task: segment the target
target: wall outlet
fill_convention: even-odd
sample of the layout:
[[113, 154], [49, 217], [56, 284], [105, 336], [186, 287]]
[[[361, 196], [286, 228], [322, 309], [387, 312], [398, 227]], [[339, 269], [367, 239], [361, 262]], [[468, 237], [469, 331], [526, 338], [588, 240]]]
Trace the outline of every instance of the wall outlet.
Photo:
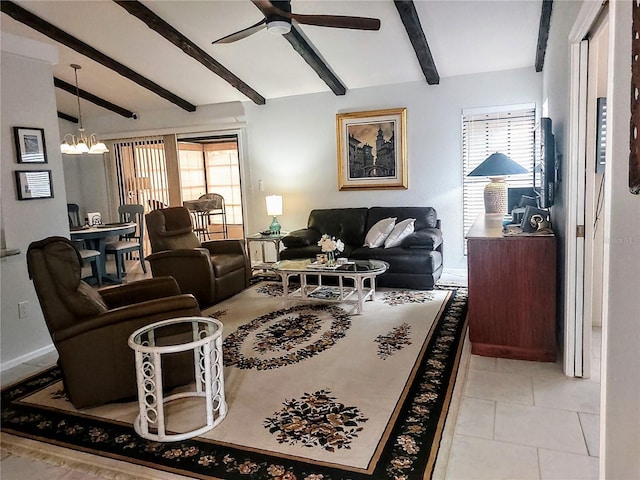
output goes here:
[[29, 316], [28, 309], [28, 301], [23, 301], [18, 303], [18, 308], [19, 318], [21, 319], [26, 318]]

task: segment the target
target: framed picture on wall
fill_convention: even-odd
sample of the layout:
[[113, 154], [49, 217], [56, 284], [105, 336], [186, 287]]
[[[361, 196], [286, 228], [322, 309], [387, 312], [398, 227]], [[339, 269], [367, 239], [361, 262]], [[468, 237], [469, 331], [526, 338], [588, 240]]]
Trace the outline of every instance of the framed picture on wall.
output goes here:
[[38, 128], [14, 127], [14, 136], [16, 145], [17, 163], [48, 163], [46, 152], [44, 129]]
[[406, 125], [406, 108], [392, 109], [349, 113], [337, 114], [337, 123], [338, 190], [363, 189], [408, 189]]
[[53, 191], [51, 170], [31, 170], [27, 171], [21, 170], [15, 172], [16, 183], [18, 200], [25, 200], [38, 199], [53, 198]]

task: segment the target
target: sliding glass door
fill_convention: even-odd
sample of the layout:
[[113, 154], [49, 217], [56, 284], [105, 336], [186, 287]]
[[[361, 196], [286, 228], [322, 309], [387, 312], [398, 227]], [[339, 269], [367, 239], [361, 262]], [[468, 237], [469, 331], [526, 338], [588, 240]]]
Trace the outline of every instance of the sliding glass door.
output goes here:
[[[207, 194], [220, 194], [224, 199], [228, 238], [244, 238], [240, 169], [237, 135], [231, 136], [212, 136], [192, 138], [178, 138], [178, 154], [182, 197], [183, 201], [196, 200]], [[209, 225], [212, 238], [220, 238], [221, 224], [225, 221], [218, 216], [211, 216]]]

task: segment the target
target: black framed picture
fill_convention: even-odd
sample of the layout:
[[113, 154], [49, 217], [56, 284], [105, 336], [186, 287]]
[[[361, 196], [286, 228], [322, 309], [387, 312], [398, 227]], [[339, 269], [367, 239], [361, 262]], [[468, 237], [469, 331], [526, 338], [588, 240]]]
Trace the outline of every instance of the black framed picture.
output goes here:
[[48, 163], [46, 152], [44, 129], [38, 128], [18, 127], [14, 127], [14, 136], [16, 145], [17, 163]]
[[51, 170], [20, 170], [15, 172], [16, 183], [18, 200], [44, 199], [53, 197], [52, 175]]

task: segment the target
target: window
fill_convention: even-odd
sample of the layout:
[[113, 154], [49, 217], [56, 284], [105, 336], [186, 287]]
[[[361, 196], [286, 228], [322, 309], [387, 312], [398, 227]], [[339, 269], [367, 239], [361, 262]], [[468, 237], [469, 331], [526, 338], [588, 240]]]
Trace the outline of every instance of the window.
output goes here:
[[533, 185], [534, 132], [535, 124], [535, 105], [501, 107], [497, 109], [475, 109], [463, 110], [462, 121], [463, 169], [463, 194], [464, 230], [465, 235], [478, 216], [484, 212], [483, 190], [489, 179], [482, 177], [468, 177], [468, 174], [490, 155], [498, 151], [506, 155], [527, 169], [528, 173], [507, 178], [510, 187], [525, 187]]

